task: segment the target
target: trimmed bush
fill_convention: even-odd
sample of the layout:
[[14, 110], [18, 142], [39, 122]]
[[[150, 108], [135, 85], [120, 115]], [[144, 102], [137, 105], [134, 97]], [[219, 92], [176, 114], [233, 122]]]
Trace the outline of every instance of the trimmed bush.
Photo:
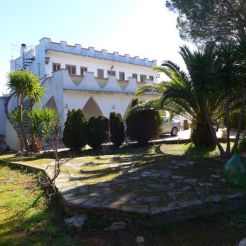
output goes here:
[[107, 141], [108, 141], [109, 129], [109, 121], [106, 117], [102, 116], [96, 116], [98, 117], [93, 116], [89, 119], [88, 124], [88, 145], [97, 150], [98, 149], [101, 147], [101, 144]]
[[127, 112], [126, 119], [126, 134], [131, 138], [129, 139], [135, 140], [141, 145], [145, 145], [147, 144], [149, 140], [153, 139], [159, 136], [161, 132], [162, 122], [159, 112], [156, 109], [152, 108], [148, 108], [141, 106], [136, 106], [131, 109]]
[[[236, 110], [232, 111], [232, 112], [230, 116], [230, 122], [231, 128], [236, 129], [238, 128], [238, 124], [240, 112], [240, 110]], [[243, 118], [242, 129], [246, 129], [246, 116], [244, 113]]]
[[124, 141], [125, 137], [125, 135], [124, 122], [123, 122], [121, 114], [113, 112], [112, 113], [111, 111], [109, 120], [110, 128], [110, 139], [114, 146], [118, 148]]
[[242, 139], [242, 141], [241, 139], [238, 146], [238, 150], [241, 152], [246, 152], [246, 139]]
[[82, 110], [78, 109], [80, 110], [74, 110], [68, 111], [67, 118], [65, 123], [65, 127], [63, 132], [63, 136], [62, 140], [65, 146], [69, 148], [74, 150], [78, 150], [84, 147], [87, 143], [87, 124], [85, 116], [82, 111]]

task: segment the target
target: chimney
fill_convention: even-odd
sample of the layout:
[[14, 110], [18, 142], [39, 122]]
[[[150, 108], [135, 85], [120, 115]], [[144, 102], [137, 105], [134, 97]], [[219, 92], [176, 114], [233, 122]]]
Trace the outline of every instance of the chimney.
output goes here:
[[25, 68], [25, 66], [24, 63], [25, 65], [24, 57], [26, 50], [27, 46], [26, 48], [26, 44], [22, 43], [21, 46], [20, 50], [21, 64], [22, 62], [21, 67], [24, 68]]

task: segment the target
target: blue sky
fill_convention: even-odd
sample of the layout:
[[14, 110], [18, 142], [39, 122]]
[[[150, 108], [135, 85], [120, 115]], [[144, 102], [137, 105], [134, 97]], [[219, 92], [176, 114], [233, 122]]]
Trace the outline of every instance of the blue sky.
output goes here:
[[53, 41], [58, 42], [62, 40], [66, 41], [70, 44], [78, 43], [85, 47], [93, 46], [97, 49], [106, 49], [111, 52], [116, 50], [121, 54], [129, 54], [133, 56], [137, 55], [143, 58], [157, 59], [160, 62], [167, 59], [180, 63], [181, 61], [178, 55], [178, 47], [184, 43], [180, 40], [176, 26], [176, 16], [165, 8], [165, 0], [76, 0], [71, 0], [67, 1], [63, 0], [2, 0], [0, 4], [0, 28], [1, 32], [0, 47], [0, 94], [6, 91], [5, 83], [7, 82], [6, 75], [9, 70], [9, 60], [18, 56], [20, 43], [25, 43], [29, 46], [38, 44], [39, 40], [43, 37], [49, 37]]

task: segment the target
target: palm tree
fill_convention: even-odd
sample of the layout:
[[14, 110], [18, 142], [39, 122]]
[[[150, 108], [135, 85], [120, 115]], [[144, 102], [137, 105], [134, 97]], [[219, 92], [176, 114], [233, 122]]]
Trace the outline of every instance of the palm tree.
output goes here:
[[15, 72], [10, 72], [8, 75], [8, 80], [7, 85], [11, 92], [15, 94], [17, 99], [17, 108], [19, 112], [19, 121], [22, 138], [23, 143], [26, 150], [26, 152], [30, 150], [24, 129], [23, 118], [23, 104], [26, 99], [31, 99], [29, 100], [33, 102], [32, 103], [36, 101], [43, 95], [44, 89], [40, 84], [37, 76], [28, 71], [24, 70], [19, 70]]
[[[222, 117], [223, 113], [223, 107], [225, 99], [224, 95], [218, 91], [211, 90], [216, 78], [216, 55], [214, 47], [211, 45], [207, 45], [203, 51], [199, 51], [191, 52], [187, 46], [181, 47], [180, 52], [186, 66], [187, 72], [181, 70], [179, 66], [170, 61], [165, 61], [161, 67], [156, 67], [155, 71], [162, 72], [171, 80], [164, 83], [161, 99], [161, 107], [169, 111], [174, 114], [179, 114], [192, 121], [195, 122], [195, 128], [192, 133], [192, 141], [197, 145], [215, 145], [218, 141], [212, 124]], [[154, 88], [142, 88], [141, 91], [154, 91]], [[220, 147], [222, 153], [224, 148]]]

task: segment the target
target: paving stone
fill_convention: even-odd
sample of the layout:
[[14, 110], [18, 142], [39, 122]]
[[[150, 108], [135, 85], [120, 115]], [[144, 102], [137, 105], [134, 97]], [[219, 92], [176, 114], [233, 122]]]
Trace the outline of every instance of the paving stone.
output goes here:
[[143, 213], [148, 213], [149, 211], [149, 210], [148, 206], [144, 205], [122, 205], [121, 208], [122, 211], [130, 212]]
[[224, 198], [224, 197], [220, 195], [211, 195], [205, 199], [205, 202], [220, 202], [225, 199]]
[[147, 171], [145, 171], [141, 173], [142, 178], [143, 177], [147, 177], [153, 174], [151, 173], [153, 172]]
[[88, 193], [89, 191], [89, 187], [87, 186], [79, 186], [78, 189], [80, 193]]
[[69, 205], [78, 206], [80, 207], [84, 205], [82, 204], [87, 201], [88, 201], [88, 196], [83, 196], [85, 197], [81, 196], [78, 198], [77, 196], [77, 199], [71, 200], [70, 200], [67, 202]]
[[213, 183], [203, 182], [205, 183], [199, 182], [199, 184], [198, 182], [199, 186], [204, 187], [213, 187], [214, 186]]
[[101, 206], [102, 200], [100, 199], [88, 199], [83, 203], [83, 207], [90, 208], [97, 208]]
[[191, 189], [193, 187], [189, 186], [185, 186], [181, 188], [180, 189], [180, 190], [185, 191], [187, 191]]
[[227, 198], [230, 199], [242, 198], [244, 195], [242, 192], [238, 192], [236, 193], [227, 195]]
[[132, 177], [128, 177], [129, 180], [137, 180], [142, 179], [138, 176], [134, 176]]
[[212, 174], [211, 177], [216, 179], [220, 179], [221, 177], [221, 176], [216, 174]]
[[157, 184], [150, 184], [146, 185], [146, 186], [151, 188], [155, 190], [156, 191], [161, 191], [159, 192], [166, 191], [168, 189], [167, 185]]
[[67, 201], [71, 201], [77, 199], [78, 199], [78, 197], [76, 193], [77, 192], [72, 192], [70, 193], [64, 194], [62, 195], [65, 200]]
[[185, 179], [184, 182], [190, 184], [196, 184], [197, 183], [197, 179]]
[[180, 194], [183, 194], [183, 192], [178, 191], [174, 191], [172, 192], [168, 192], [167, 194], [172, 200], [176, 200]]
[[201, 205], [202, 203], [202, 201], [198, 199], [193, 199], [189, 200], [185, 200], [177, 201], [177, 206], [180, 206], [182, 208], [192, 207], [194, 206]]
[[100, 183], [96, 185], [99, 187], [109, 187], [112, 185], [108, 182], [103, 182], [105, 183]]
[[178, 207], [177, 204], [174, 202], [170, 202], [172, 203], [169, 203], [164, 206], [151, 206], [150, 204], [150, 213], [153, 214], [165, 213], [168, 212], [172, 210], [179, 209], [179, 205]]
[[140, 203], [159, 203], [160, 201], [160, 197], [158, 196], [146, 196], [142, 197], [143, 196], [136, 198], [136, 202], [137, 201]]

